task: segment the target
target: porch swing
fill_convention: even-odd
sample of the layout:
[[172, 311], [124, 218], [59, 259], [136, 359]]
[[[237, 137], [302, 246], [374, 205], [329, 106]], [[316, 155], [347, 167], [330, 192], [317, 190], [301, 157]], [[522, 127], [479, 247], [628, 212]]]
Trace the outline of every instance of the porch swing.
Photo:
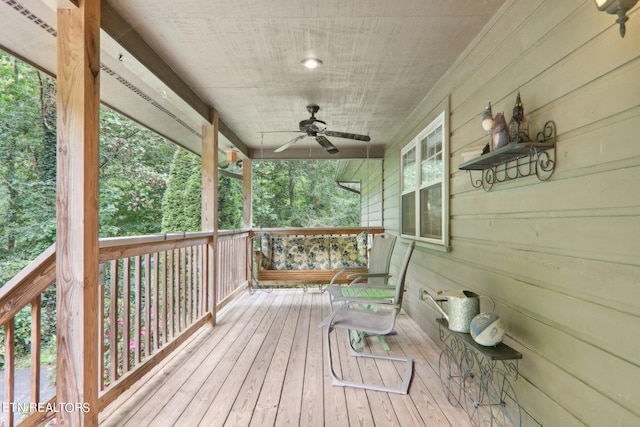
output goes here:
[[[306, 289], [310, 285], [325, 286], [330, 283], [345, 284], [350, 283], [349, 274], [367, 274], [369, 238], [372, 234], [370, 227], [327, 229], [323, 228], [265, 229], [260, 225], [252, 238], [252, 257], [250, 289], [253, 293], [257, 289], [272, 289], [276, 287], [285, 287], [302, 286]], [[264, 147], [262, 133], [260, 161], [262, 160]], [[369, 144], [367, 150], [367, 168], [369, 161]]]

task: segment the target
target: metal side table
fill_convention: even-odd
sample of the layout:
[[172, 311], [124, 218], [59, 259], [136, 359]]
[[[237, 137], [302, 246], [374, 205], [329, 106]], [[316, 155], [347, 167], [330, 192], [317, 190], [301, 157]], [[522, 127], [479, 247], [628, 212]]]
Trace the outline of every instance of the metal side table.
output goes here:
[[521, 409], [511, 382], [518, 379], [518, 360], [522, 358], [522, 354], [502, 343], [492, 347], [481, 346], [472, 339], [471, 334], [449, 331], [447, 319], [438, 318], [440, 340], [446, 345], [439, 358], [439, 374], [443, 388], [449, 402], [454, 406], [459, 404], [466, 410], [472, 426], [521, 426]]

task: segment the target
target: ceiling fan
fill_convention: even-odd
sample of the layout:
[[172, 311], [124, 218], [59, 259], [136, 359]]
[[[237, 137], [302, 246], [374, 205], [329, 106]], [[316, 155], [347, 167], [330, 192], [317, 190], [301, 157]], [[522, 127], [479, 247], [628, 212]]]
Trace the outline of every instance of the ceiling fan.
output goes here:
[[369, 135], [362, 135], [351, 133], [333, 131], [327, 130], [326, 122], [316, 119], [315, 114], [321, 108], [317, 105], [313, 104], [307, 106], [307, 111], [311, 114], [310, 118], [299, 122], [299, 131], [305, 134], [296, 137], [274, 150], [277, 153], [281, 152], [292, 146], [297, 142], [306, 137], [314, 137], [317, 142], [331, 155], [340, 152], [325, 136], [357, 140], [366, 142], [370, 141]]

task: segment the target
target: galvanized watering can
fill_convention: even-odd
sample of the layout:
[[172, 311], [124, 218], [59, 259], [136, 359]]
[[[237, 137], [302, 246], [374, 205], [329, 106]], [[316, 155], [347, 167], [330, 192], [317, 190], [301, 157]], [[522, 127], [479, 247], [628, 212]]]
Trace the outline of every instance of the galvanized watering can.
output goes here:
[[[479, 299], [479, 295], [471, 291], [461, 290], [463, 291], [437, 291], [435, 298], [427, 293], [426, 297], [434, 302], [437, 308], [448, 322], [448, 326], [450, 330], [458, 332], [469, 333], [471, 320], [480, 313]], [[444, 311], [440, 304], [436, 302], [447, 301], [448, 313]]]

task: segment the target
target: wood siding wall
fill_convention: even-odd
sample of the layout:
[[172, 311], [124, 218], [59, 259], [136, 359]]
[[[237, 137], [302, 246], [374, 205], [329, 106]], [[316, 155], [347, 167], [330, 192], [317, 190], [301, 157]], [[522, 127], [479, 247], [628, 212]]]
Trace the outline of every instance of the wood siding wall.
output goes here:
[[[523, 409], [523, 425], [566, 426], [640, 426], [640, 162], [640, 5], [630, 12], [625, 39], [621, 39], [614, 15], [599, 12], [592, 0], [508, 0], [406, 122], [384, 157], [384, 226], [387, 231], [399, 235], [400, 198], [399, 169], [401, 148], [442, 111], [442, 105], [450, 105], [450, 196], [451, 252], [437, 251], [423, 245], [416, 249], [409, 271], [405, 310], [437, 341], [436, 310], [418, 298], [418, 289], [470, 289], [493, 298], [509, 332], [504, 342], [523, 353], [519, 379], [514, 384]], [[556, 122], [558, 133], [556, 172], [549, 182], [539, 182], [534, 176], [496, 185], [490, 193], [472, 187], [466, 172], [458, 170], [463, 150], [486, 143], [487, 136], [480, 126], [480, 114], [489, 99], [494, 113], [501, 112], [509, 119], [519, 89], [533, 137], [548, 119]], [[395, 252], [402, 253], [407, 241], [401, 239]], [[396, 270], [401, 256], [393, 257]]]
[[383, 187], [383, 161], [369, 161], [368, 166], [365, 161], [363, 168], [366, 173], [362, 180], [361, 195], [361, 225], [369, 227], [378, 227], [382, 226], [383, 210], [383, 193], [381, 190]]

